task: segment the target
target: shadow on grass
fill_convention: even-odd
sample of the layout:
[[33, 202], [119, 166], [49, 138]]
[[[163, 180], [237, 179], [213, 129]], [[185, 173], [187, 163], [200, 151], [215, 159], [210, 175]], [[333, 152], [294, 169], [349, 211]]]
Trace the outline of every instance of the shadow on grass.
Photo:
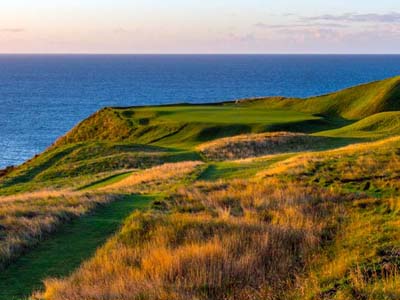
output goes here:
[[41, 162], [37, 164], [14, 177], [6, 178], [2, 184], [5, 188], [6, 187], [19, 183], [24, 183], [28, 182], [34, 178], [35, 176], [51, 167], [57, 162], [69, 154], [76, 149], [76, 145], [68, 148], [61, 151], [55, 151], [54, 153], [50, 152], [43, 152], [42, 154], [26, 163], [30, 163], [32, 160]]
[[129, 176], [134, 172], [132, 171], [126, 171], [128, 172], [119, 173], [102, 179], [91, 183], [86, 185], [79, 188], [78, 191], [86, 190], [90, 190], [103, 187], [110, 184], [117, 182]]
[[58, 232], [41, 242], [38, 246], [19, 258], [8, 267], [0, 272], [0, 300], [26, 299], [34, 290], [40, 290], [43, 286], [41, 281], [48, 277], [60, 277], [68, 275], [75, 269], [85, 260], [91, 257], [97, 248], [103, 244], [122, 224], [125, 218], [129, 216], [135, 209], [143, 209], [149, 204], [153, 197], [149, 196], [130, 195], [103, 206], [97, 209], [91, 214], [75, 220], [70, 223], [61, 226]]

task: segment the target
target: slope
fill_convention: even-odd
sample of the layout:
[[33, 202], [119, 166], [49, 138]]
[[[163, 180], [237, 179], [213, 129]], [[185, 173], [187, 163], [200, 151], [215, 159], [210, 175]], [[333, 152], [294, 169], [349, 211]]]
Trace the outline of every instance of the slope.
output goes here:
[[347, 126], [337, 129], [320, 132], [315, 135], [322, 136], [336, 137], [367, 138], [374, 138], [372, 139], [388, 137], [395, 135], [400, 135], [400, 112], [383, 112], [365, 118], [357, 122]]
[[248, 101], [244, 100], [242, 103], [250, 102], [250, 104], [261, 108], [266, 107], [277, 109], [282, 109], [284, 108], [303, 112], [328, 116], [334, 116], [352, 120], [358, 120], [363, 118], [380, 112], [400, 110], [400, 76], [360, 85], [330, 94], [304, 99], [272, 98], [257, 99]]

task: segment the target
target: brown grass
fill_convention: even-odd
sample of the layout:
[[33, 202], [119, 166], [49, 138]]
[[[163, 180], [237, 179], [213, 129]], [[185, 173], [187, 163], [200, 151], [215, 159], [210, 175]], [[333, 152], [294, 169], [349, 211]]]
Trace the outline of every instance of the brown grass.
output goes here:
[[11, 260], [15, 258], [27, 249], [33, 246], [37, 243], [44, 237], [55, 230], [59, 224], [84, 214], [99, 204], [111, 201], [114, 198], [111, 196], [77, 193], [66, 191], [43, 191], [29, 194], [25, 194], [5, 197], [0, 197], [0, 270], [8, 264]]
[[[400, 224], [398, 220], [400, 209], [398, 194], [400, 189], [400, 137], [377, 142], [361, 144], [321, 153], [302, 154], [278, 164], [271, 170], [263, 171], [257, 179], [211, 182], [198, 182], [186, 187], [175, 184], [194, 173], [199, 163], [165, 165], [135, 174], [108, 188], [129, 191], [166, 191], [163, 187], [174, 185], [173, 194], [153, 204], [153, 211], [135, 213], [125, 223], [122, 230], [97, 251], [96, 255], [67, 278], [46, 280], [44, 293], [37, 296], [46, 300], [77, 299], [104, 300], [118, 299], [179, 300], [188, 299], [215, 300], [340, 299], [361, 299], [370, 300], [399, 299], [399, 252]], [[381, 193], [381, 199], [374, 199], [369, 193]]]
[[260, 172], [258, 176], [301, 176], [308, 177], [312, 176], [322, 178], [329, 181], [354, 182], [370, 179], [376, 181], [382, 180], [399, 179], [400, 173], [400, 137], [396, 137], [376, 142], [366, 143], [353, 145], [330, 151], [301, 154], [277, 163], [270, 169]]
[[213, 160], [232, 160], [273, 154], [304, 151], [309, 150], [316, 149], [322, 145], [324, 138], [312, 136], [300, 133], [282, 132], [276, 132], [274, 133], [248, 134], [219, 139], [199, 145], [197, 148], [206, 158]]
[[296, 274], [301, 271], [312, 252], [321, 243], [321, 238], [335, 221], [333, 211], [339, 216], [337, 202], [342, 197], [332, 192], [290, 184], [275, 180], [265, 180], [261, 182], [235, 181], [228, 185], [224, 183], [200, 183], [191, 188], [182, 188], [166, 201], [170, 213], [164, 214], [155, 212], [139, 213], [132, 215], [118, 234], [96, 253], [95, 257], [86, 263], [71, 276], [63, 280], [53, 279], [46, 280], [46, 291], [42, 296], [47, 300], [64, 299], [72, 300], [79, 299], [279, 299], [284, 299], [285, 290], [294, 284]]
[[141, 193], [148, 192], [155, 189], [158, 190], [162, 190], [162, 185], [165, 190], [166, 185], [170, 186], [179, 182], [191, 173], [195, 172], [196, 168], [203, 163], [199, 161], [186, 161], [188, 162], [168, 163], [148, 169], [134, 173], [128, 177], [120, 181], [100, 189], [106, 191], [111, 191], [115, 190], [127, 192], [134, 192]]

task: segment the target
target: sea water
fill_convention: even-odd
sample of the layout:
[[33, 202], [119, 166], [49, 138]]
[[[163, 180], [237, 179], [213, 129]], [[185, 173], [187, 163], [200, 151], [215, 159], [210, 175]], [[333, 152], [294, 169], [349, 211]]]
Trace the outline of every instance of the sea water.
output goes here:
[[362, 83], [400, 75], [400, 56], [392, 55], [0, 55], [0, 168], [10, 165], [17, 165], [48, 147], [55, 139], [64, 134], [80, 121], [104, 106], [127, 106], [189, 102], [194, 103], [202, 103], [251, 97], [268, 96], [286, 96], [305, 97], [327, 93]]

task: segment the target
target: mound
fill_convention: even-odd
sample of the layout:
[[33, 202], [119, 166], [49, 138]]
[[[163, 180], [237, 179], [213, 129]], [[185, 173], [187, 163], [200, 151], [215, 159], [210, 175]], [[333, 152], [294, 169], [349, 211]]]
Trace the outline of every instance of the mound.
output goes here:
[[214, 160], [239, 159], [265, 155], [292, 152], [296, 152], [310, 150], [315, 150], [322, 146], [324, 141], [324, 138], [307, 135], [306, 134], [285, 132], [278, 132], [274, 133], [251, 134], [219, 139], [214, 141], [199, 145], [197, 148], [206, 158]]
[[187, 175], [195, 171], [197, 167], [203, 163], [199, 161], [188, 161], [186, 162], [172, 163], [168, 163], [138, 172], [136, 172], [120, 181], [104, 187], [102, 190], [118, 190], [119, 192], [124, 191], [129, 191], [142, 192], [149, 189], [153, 187], [159, 188], [161, 184], [167, 184], [176, 183], [177, 180], [183, 178]]
[[347, 126], [338, 129], [326, 131], [321, 132], [316, 135], [320, 136], [341, 137], [371, 138], [380, 138], [387, 137], [400, 134], [400, 112], [382, 112], [384, 113], [379, 113], [366, 118]]
[[[290, 109], [309, 113], [340, 117], [347, 119], [358, 120], [381, 112], [390, 111], [395, 111], [400, 110], [400, 76], [396, 77], [352, 87], [335, 93], [304, 99], [272, 98], [249, 100], [248, 104], [259, 107], [280, 108]], [[244, 104], [248, 101], [242, 101], [241, 104]]]
[[[374, 180], [379, 185], [399, 189], [400, 163], [400, 153], [398, 150], [400, 146], [400, 136], [396, 136], [377, 141], [355, 144], [344, 147], [322, 152], [302, 153], [283, 161], [277, 163], [271, 168], [257, 174], [262, 177], [279, 174], [284, 175], [296, 176], [296, 178], [313, 176], [317, 182], [322, 181], [330, 183], [337, 182], [354, 182], [359, 189], [363, 181]], [[393, 180], [393, 185], [389, 185], [389, 180]]]
[[304, 107], [307, 107], [306, 111], [311, 111], [317, 108], [317, 113], [331, 114], [333, 113], [348, 119], [360, 119], [380, 112], [400, 110], [400, 77], [397, 77], [358, 86], [351, 88], [332, 94], [320, 97], [310, 99], [304, 103]]

